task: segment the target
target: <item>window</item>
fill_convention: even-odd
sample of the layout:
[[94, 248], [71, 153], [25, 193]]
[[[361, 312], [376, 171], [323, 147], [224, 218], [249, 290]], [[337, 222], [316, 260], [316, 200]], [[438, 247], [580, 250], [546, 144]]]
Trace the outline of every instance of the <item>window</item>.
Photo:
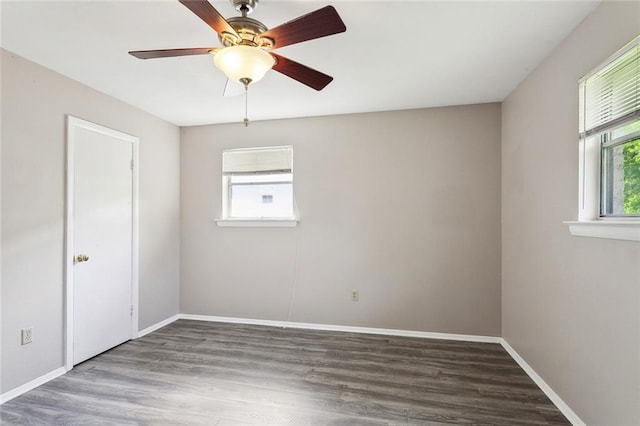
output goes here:
[[579, 85], [579, 141], [580, 169], [579, 222], [593, 222], [597, 221], [601, 224], [614, 224], [620, 228], [621, 234], [631, 235], [627, 239], [640, 240], [640, 164], [640, 38], [639, 36], [603, 64], [581, 79]]
[[270, 147], [268, 148], [238, 149], [223, 151], [223, 219], [231, 220], [235, 219], [242, 220], [273, 220], [294, 219], [293, 186], [292, 147]]

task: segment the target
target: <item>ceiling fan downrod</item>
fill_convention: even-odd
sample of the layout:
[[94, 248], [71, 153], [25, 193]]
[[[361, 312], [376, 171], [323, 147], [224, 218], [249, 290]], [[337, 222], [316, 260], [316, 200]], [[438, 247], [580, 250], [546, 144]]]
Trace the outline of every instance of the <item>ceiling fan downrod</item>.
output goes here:
[[258, 0], [230, 0], [236, 10], [242, 14], [242, 17], [246, 17], [253, 12], [256, 6], [257, 6]]

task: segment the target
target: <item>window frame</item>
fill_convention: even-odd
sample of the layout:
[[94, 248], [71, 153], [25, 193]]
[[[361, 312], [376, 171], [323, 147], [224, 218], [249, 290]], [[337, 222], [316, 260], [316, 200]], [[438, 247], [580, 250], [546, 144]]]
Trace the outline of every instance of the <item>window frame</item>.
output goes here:
[[[222, 218], [215, 220], [217, 226], [226, 227], [296, 227], [299, 221], [296, 208], [294, 188], [293, 155], [293, 146], [267, 146], [265, 147], [255, 147], [224, 150], [222, 154], [224, 159], [224, 154], [228, 152], [247, 152], [265, 150], [265, 151], [282, 149], [290, 151], [290, 168], [285, 170], [269, 171], [260, 171], [260, 170], [236, 173], [236, 175], [261, 176], [286, 173], [291, 174], [291, 181], [265, 182], [260, 182], [232, 183], [232, 177], [234, 173], [221, 170], [222, 192]], [[292, 211], [290, 217], [235, 217], [231, 216], [232, 202], [232, 191], [234, 185], [248, 185], [273, 184], [284, 183], [291, 185]], [[224, 169], [224, 160], [222, 169]]]

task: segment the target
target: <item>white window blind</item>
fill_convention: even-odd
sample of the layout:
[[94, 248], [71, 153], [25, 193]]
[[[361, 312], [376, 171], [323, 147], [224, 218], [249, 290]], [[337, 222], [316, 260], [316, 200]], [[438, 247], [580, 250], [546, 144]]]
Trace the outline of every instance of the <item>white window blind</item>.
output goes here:
[[579, 130], [582, 137], [601, 132], [607, 129], [640, 116], [640, 36], [639, 36], [613, 56], [603, 65], [581, 79], [579, 96], [580, 108], [580, 126]]
[[274, 147], [272, 148], [264, 148], [233, 150], [228, 150], [223, 152], [223, 175], [239, 174], [270, 173], [292, 173], [292, 147]]

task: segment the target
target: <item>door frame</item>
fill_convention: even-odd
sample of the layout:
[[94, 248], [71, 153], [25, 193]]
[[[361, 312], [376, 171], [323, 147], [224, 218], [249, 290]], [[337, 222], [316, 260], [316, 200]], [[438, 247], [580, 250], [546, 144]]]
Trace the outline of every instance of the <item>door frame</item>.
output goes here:
[[132, 289], [131, 300], [132, 307], [131, 326], [131, 339], [138, 338], [138, 329], [139, 295], [138, 291], [139, 261], [139, 177], [138, 169], [139, 138], [119, 131], [72, 116], [67, 114], [66, 133], [66, 177], [65, 188], [66, 192], [65, 207], [65, 252], [64, 269], [65, 305], [64, 325], [65, 329], [65, 348], [64, 352], [65, 366], [67, 372], [73, 368], [74, 319], [74, 231], [74, 210], [75, 172], [74, 167], [75, 155], [76, 129], [84, 129], [105, 135], [128, 142], [132, 143], [132, 235], [131, 242], [132, 246], [131, 285]]

